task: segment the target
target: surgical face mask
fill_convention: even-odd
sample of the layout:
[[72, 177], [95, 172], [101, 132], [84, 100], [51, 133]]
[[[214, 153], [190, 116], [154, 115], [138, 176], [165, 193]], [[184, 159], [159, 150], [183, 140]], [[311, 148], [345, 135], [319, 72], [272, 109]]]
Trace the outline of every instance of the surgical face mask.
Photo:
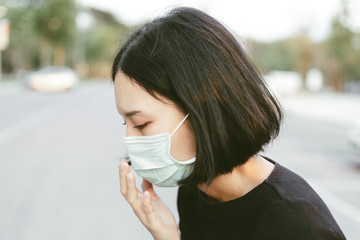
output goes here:
[[189, 176], [193, 168], [195, 157], [185, 161], [178, 161], [172, 157], [170, 153], [171, 143], [171, 137], [178, 129], [188, 117], [188, 113], [171, 134], [167, 132], [150, 136], [140, 136], [124, 137], [125, 145], [133, 168], [138, 175], [157, 186], [164, 187], [173, 187], [178, 185], [177, 182]]

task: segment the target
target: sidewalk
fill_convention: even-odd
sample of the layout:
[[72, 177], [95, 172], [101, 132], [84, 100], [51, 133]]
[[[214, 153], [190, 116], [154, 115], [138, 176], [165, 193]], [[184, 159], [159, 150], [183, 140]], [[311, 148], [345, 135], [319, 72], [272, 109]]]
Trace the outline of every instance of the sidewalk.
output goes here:
[[318, 120], [324, 120], [350, 126], [354, 125], [358, 121], [360, 121], [360, 95], [343, 93], [325, 92], [321, 92], [317, 93], [299, 93], [291, 95], [277, 97], [284, 108], [287, 115], [295, 115]]

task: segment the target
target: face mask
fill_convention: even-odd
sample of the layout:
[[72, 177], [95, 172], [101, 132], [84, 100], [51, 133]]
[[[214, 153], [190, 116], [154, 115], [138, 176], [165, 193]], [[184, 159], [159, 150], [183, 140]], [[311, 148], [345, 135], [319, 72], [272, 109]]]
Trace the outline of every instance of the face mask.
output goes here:
[[170, 135], [168, 132], [150, 136], [142, 136], [124, 137], [125, 145], [133, 168], [138, 175], [155, 185], [162, 187], [173, 187], [178, 185], [177, 182], [187, 177], [191, 172], [195, 161], [195, 157], [185, 161], [178, 161], [170, 155], [171, 137], [178, 129], [188, 117], [188, 113], [185, 117], [172, 133]]

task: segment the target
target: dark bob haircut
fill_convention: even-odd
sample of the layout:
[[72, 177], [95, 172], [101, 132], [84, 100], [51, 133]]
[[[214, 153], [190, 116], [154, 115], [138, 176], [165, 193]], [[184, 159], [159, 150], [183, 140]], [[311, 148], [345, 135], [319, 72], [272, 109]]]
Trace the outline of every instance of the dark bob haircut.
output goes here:
[[131, 35], [117, 53], [112, 68], [112, 75], [113, 81], [117, 73], [121, 71], [155, 97], [159, 94], [169, 99], [179, 106], [185, 114], [189, 113], [189, 121], [194, 132], [196, 143], [196, 160], [192, 173], [178, 184], [193, 185], [206, 182], [210, 184], [214, 178], [222, 174], [230, 173], [234, 167], [244, 164], [248, 159], [263, 150], [263, 147], [278, 135], [283, 117], [279, 103], [268, 90], [261, 75], [250, 61], [242, 47], [231, 33], [214, 18], [197, 9], [183, 7], [174, 9], [164, 16], [160, 17], [145, 25]]

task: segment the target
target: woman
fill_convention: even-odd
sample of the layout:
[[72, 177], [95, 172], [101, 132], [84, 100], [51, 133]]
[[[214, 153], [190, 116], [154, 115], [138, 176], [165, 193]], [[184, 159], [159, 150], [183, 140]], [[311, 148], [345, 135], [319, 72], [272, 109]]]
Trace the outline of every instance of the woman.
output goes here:
[[[324, 203], [309, 185], [299, 176], [272, 160], [258, 155], [265, 145], [278, 135], [282, 118], [281, 109], [277, 101], [269, 92], [260, 74], [249, 60], [241, 46], [227, 29], [212, 17], [198, 10], [190, 8], [178, 8], [147, 24], [134, 33], [120, 49], [113, 63], [112, 76], [114, 82], [117, 108], [125, 120], [126, 128], [125, 143], [133, 170], [143, 178], [142, 192], [137, 189], [128, 163], [123, 159], [119, 172], [121, 192], [133, 209], [138, 218], [156, 239], [181, 239], [196, 239], [346, 239]], [[154, 192], [153, 184], [164, 187], [180, 185], [178, 194], [179, 230], [172, 214]]]

